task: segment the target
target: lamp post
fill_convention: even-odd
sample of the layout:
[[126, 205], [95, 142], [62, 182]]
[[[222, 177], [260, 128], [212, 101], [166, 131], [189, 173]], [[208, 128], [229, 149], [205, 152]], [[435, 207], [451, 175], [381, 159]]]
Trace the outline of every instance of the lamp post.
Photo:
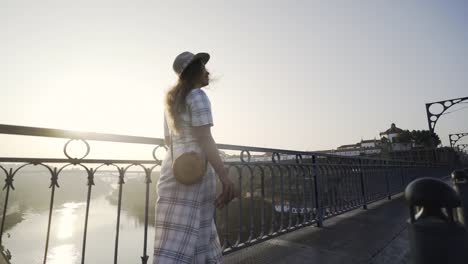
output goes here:
[[[434, 139], [433, 135], [435, 128], [437, 122], [444, 112], [454, 105], [464, 101], [468, 101], [468, 97], [461, 97], [463, 98], [458, 98], [439, 101], [436, 102], [426, 103], [426, 110], [429, 129], [432, 138], [431, 145], [433, 149], [433, 151], [434, 161], [437, 162], [437, 155], [435, 143], [435, 139]], [[441, 105], [443, 110], [438, 113], [432, 112], [434, 111], [429, 108], [434, 105]]]

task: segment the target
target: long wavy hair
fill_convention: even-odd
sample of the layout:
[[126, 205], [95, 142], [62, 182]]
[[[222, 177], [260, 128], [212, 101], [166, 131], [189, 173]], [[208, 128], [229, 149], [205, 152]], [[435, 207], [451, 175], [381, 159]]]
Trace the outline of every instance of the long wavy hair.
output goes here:
[[167, 114], [167, 122], [169, 127], [175, 134], [179, 134], [180, 130], [180, 114], [186, 110], [186, 103], [185, 101], [188, 94], [191, 90], [195, 88], [196, 81], [200, 79], [204, 66], [202, 60], [195, 60], [183, 71], [178, 80], [176, 84], [170, 88], [165, 97], [165, 110]]

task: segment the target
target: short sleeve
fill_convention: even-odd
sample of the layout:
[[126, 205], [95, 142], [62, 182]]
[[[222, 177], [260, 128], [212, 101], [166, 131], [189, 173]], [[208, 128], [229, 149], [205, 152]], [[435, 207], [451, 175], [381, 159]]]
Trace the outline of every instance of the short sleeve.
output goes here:
[[191, 91], [187, 97], [187, 105], [189, 109], [190, 113], [191, 122], [191, 126], [200, 126], [209, 125], [213, 126], [213, 120], [211, 108], [211, 104], [208, 97], [204, 91], [198, 88]]

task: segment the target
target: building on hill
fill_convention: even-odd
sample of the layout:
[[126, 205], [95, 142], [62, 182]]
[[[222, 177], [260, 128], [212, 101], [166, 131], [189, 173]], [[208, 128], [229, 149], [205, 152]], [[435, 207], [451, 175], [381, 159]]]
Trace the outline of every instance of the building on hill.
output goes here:
[[395, 123], [392, 123], [390, 128], [385, 131], [380, 133], [381, 138], [384, 137], [386, 137], [390, 143], [396, 143], [396, 138], [397, 138], [399, 134], [401, 134], [404, 130], [397, 127], [396, 127]]
[[392, 123], [390, 128], [385, 131], [380, 133], [379, 136], [380, 134], [382, 140], [387, 142], [390, 151], [407, 151], [412, 149], [412, 142], [399, 142], [398, 137], [402, 132], [403, 134], [404, 130], [400, 128], [396, 127], [395, 123]]
[[381, 143], [378, 139], [374, 139], [372, 140], [361, 140], [361, 142], [355, 144], [343, 145], [337, 148], [337, 150], [332, 151], [332, 154], [346, 156], [363, 156], [376, 155], [382, 152], [380, 147]]
[[376, 139], [366, 140], [361, 139], [360, 143], [353, 144], [349, 144], [340, 146], [335, 150], [328, 152], [336, 155], [349, 156], [379, 156], [382, 152], [389, 151], [402, 151], [411, 150], [412, 146], [411, 141], [410, 143], [404, 142], [398, 142], [398, 136], [405, 131], [397, 127], [393, 122], [390, 128], [383, 132], [379, 133], [380, 137], [380, 140]]

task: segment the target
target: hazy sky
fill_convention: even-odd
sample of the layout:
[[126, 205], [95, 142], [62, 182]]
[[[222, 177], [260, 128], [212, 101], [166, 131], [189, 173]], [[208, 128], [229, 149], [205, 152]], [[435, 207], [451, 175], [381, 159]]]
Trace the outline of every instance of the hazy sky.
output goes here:
[[[427, 129], [425, 102], [468, 96], [468, 5], [466, 1], [397, 1], [134, 1], [38, 1], [0, 0], [0, 86], [2, 98], [0, 105], [0, 123], [155, 137], [163, 137], [163, 94], [176, 79], [172, 69], [173, 58], [183, 51], [208, 52], [213, 56], [207, 66], [216, 80], [207, 90], [212, 103], [215, 124], [213, 134], [218, 143], [234, 144], [303, 150], [327, 149], [376, 137], [393, 122], [402, 129]], [[446, 146], [449, 133], [468, 132], [468, 108], [444, 116], [435, 128]]]

